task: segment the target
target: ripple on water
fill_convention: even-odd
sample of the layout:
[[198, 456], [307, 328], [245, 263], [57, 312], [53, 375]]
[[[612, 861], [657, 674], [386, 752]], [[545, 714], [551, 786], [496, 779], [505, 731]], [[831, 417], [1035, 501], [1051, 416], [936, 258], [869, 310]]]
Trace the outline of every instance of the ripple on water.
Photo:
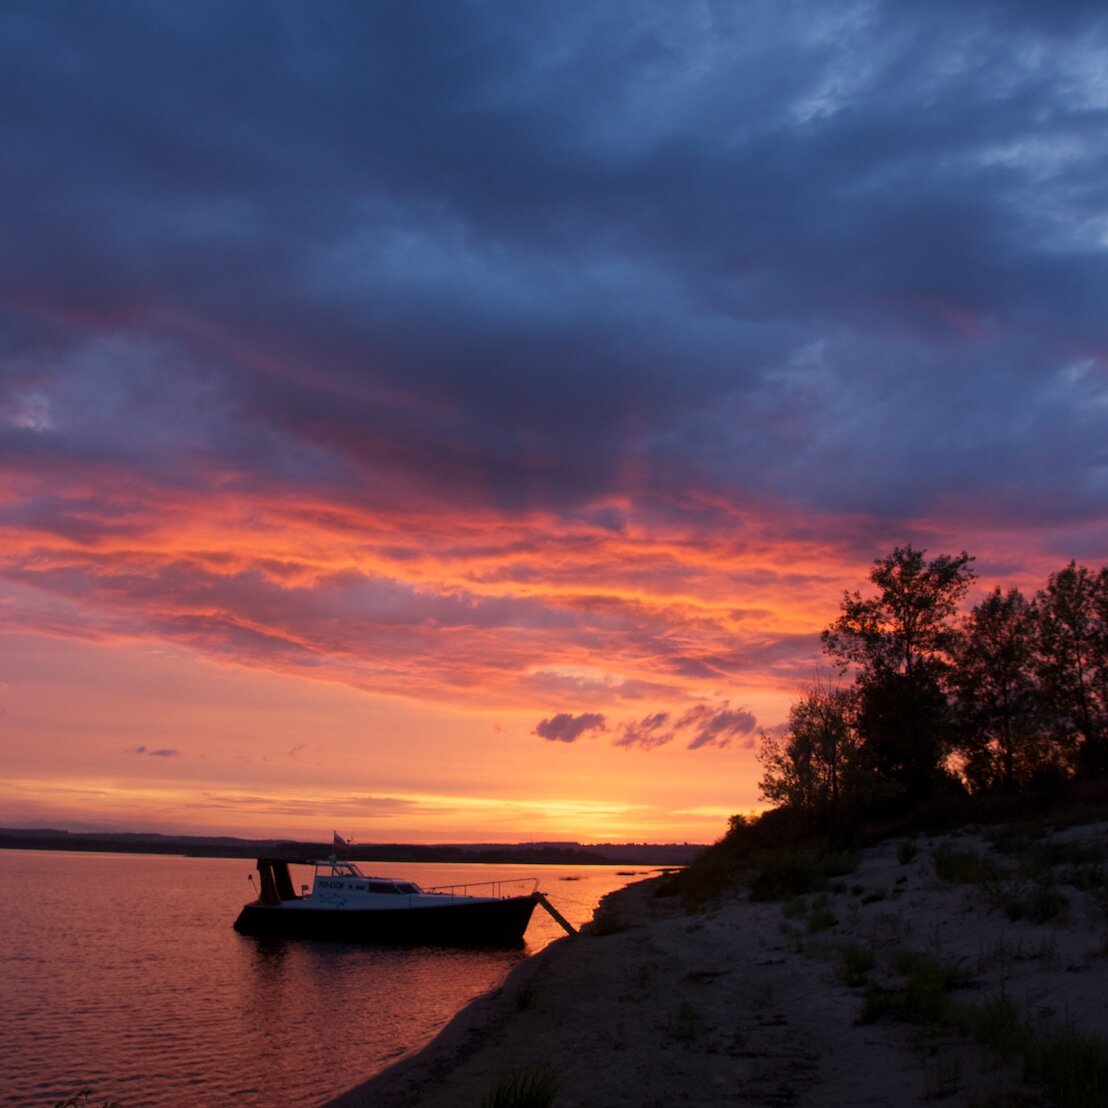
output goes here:
[[[245, 879], [253, 865], [238, 860], [0, 851], [0, 887], [23, 893], [5, 902], [5, 941], [0, 946], [0, 1043], [0, 1104], [42, 1107], [90, 1086], [94, 1097], [117, 1099], [127, 1108], [150, 1105], [233, 1102], [242, 1106], [318, 1102], [373, 1074], [400, 1054], [425, 1042], [466, 1002], [497, 984], [528, 951], [391, 950], [326, 943], [264, 943], [235, 934], [230, 925], [243, 901], [252, 895]], [[545, 888], [563, 876], [578, 877], [571, 900], [551, 895], [574, 924], [586, 921], [601, 896], [629, 880], [609, 867], [552, 867], [542, 872]], [[411, 876], [426, 886], [534, 874], [528, 867], [373, 866], [379, 873]], [[537, 914], [526, 936], [530, 952], [562, 936], [552, 919]]]

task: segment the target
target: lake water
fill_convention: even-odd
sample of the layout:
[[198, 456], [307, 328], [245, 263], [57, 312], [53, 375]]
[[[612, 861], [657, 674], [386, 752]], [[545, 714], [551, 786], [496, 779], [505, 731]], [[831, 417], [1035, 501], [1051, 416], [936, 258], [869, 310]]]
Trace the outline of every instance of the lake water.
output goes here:
[[[257, 940], [234, 933], [231, 925], [242, 904], [255, 896], [246, 876], [254, 871], [252, 861], [0, 850], [0, 884], [5, 896], [0, 937], [0, 1103], [41, 1107], [91, 1087], [90, 1105], [114, 1098], [127, 1108], [150, 1105], [314, 1105], [373, 1075], [401, 1054], [431, 1039], [467, 1001], [498, 985], [512, 966], [565, 933], [538, 907], [519, 951], [477, 951], [434, 949], [400, 950], [324, 942]], [[587, 922], [602, 895], [635, 879], [626, 875], [630, 867], [501, 866], [365, 863], [362, 870], [388, 876], [406, 876], [424, 886], [537, 876], [554, 905], [574, 924]], [[293, 867], [294, 883], [310, 882], [311, 869]]]

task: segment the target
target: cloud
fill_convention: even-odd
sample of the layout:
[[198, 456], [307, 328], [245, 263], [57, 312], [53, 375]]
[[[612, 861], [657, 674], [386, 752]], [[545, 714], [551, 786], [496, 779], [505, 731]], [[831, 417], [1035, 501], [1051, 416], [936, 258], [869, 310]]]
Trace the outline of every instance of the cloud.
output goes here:
[[698, 705], [684, 714], [677, 725], [678, 729], [686, 729], [694, 732], [688, 743], [688, 750], [698, 749], [708, 746], [727, 747], [735, 737], [752, 735], [758, 724], [753, 714], [742, 708], [731, 709], [726, 702], [722, 708], [712, 708], [706, 705]]
[[670, 713], [663, 711], [655, 712], [640, 720], [626, 723], [621, 726], [613, 745], [627, 748], [652, 749], [680, 738], [687, 741], [687, 749], [694, 750], [713, 746], [721, 748], [728, 746], [735, 739], [743, 737], [751, 741], [757, 726], [756, 718], [751, 712], [741, 708], [732, 709], [727, 700], [721, 705], [698, 704], [688, 709], [672, 722]]
[[[570, 510], [623, 527], [623, 513], [594, 503], [615, 489], [659, 501], [667, 488], [708, 481], [723, 496], [755, 491], [854, 510], [918, 512], [967, 481], [977, 490], [1004, 464], [1005, 487], [1066, 485], [1059, 463], [1040, 465], [1078, 401], [1039, 408], [1039, 383], [1075, 349], [1103, 350], [1106, 334], [1098, 296], [1108, 265], [1097, 235], [1104, 199], [1098, 65], [1106, 24], [1090, 10], [1072, 23], [1026, 7], [1016, 19], [999, 4], [974, 9], [837, 4], [715, 12], [703, 22], [674, 19], [664, 5], [576, 5], [550, 14], [534, 6], [460, 17], [346, 8], [339, 32], [309, 12], [289, 12], [278, 26], [258, 4], [183, 24], [161, 11], [121, 8], [84, 35], [72, 13], [26, 6], [10, 23], [2, 61], [19, 115], [8, 122], [14, 169], [3, 191], [13, 231], [0, 264], [21, 356], [5, 406], [20, 450], [34, 449], [153, 465], [166, 474], [205, 455], [227, 472], [385, 483], [437, 499]], [[1095, 417], [1075, 432], [1092, 447], [1105, 425]], [[939, 451], [928, 429], [939, 422], [951, 448]], [[324, 71], [310, 62], [316, 49], [333, 60]], [[1087, 489], [1076, 507], [1093, 510], [1096, 490]]]
[[176, 757], [179, 756], [179, 750], [168, 748], [161, 748], [149, 749], [144, 745], [140, 745], [129, 752], [138, 755], [143, 755], [162, 758]]
[[637, 722], [626, 723], [621, 727], [617, 738], [613, 741], [613, 745], [625, 747], [638, 747], [642, 749], [650, 749], [668, 743], [674, 738], [675, 730], [669, 726], [670, 714], [665, 711], [658, 711]]
[[[0, 44], [6, 165], [0, 189], [7, 230], [0, 256], [0, 580], [18, 601], [10, 625], [95, 639], [170, 638], [213, 658], [422, 699], [482, 698], [500, 707], [566, 702], [614, 717], [613, 705], [714, 703], [749, 686], [792, 691], [810, 671], [832, 598], [893, 541], [991, 550], [1016, 570], [1105, 550], [1108, 227], [1108, 153], [1102, 140], [1108, 18], [1092, 5], [829, 3], [716, 5], [690, 20], [663, 2], [423, 8], [339, 3], [334, 18], [306, 6], [204, 5], [187, 21], [166, 5], [118, 4], [96, 11], [18, 1], [7, 6]], [[743, 720], [646, 725], [655, 712], [618, 732], [628, 746], [740, 742]]]
[[536, 727], [533, 733], [549, 741], [572, 743], [589, 731], [602, 731], [607, 729], [604, 714], [587, 712], [576, 716], [569, 713], [559, 713], [548, 719], [543, 719]]

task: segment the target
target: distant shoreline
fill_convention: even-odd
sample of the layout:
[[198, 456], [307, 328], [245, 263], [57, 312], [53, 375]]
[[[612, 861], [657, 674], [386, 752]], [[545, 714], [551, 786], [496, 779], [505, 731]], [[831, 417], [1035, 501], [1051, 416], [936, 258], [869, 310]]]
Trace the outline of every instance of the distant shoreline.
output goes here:
[[[698, 844], [610, 844], [590, 845], [560, 842], [508, 844], [423, 844], [383, 843], [352, 844], [343, 856], [355, 861], [559, 865], [635, 865], [684, 866], [705, 848]], [[217, 837], [164, 835], [157, 833], [119, 833], [73, 832], [54, 829], [32, 830], [0, 828], [0, 849], [68, 851], [96, 853], [127, 853], [194, 857], [249, 858], [272, 856], [303, 863], [327, 856], [332, 850], [331, 844], [284, 840], [258, 840]]]

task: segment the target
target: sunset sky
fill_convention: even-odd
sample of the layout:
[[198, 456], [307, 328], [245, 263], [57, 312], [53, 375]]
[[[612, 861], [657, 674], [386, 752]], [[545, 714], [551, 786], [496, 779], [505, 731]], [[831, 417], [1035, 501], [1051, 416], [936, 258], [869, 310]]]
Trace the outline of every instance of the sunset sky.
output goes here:
[[1096, 568], [1108, 560], [1108, 24], [1103, 3], [658, 2], [61, 2], [8, 0], [0, 14], [0, 755], [0, 825], [392, 840], [711, 840], [758, 801], [756, 743], [823, 668], [817, 636], [877, 557], [898, 544], [977, 555], [974, 600], [998, 582], [1034, 590], [1072, 558]]

